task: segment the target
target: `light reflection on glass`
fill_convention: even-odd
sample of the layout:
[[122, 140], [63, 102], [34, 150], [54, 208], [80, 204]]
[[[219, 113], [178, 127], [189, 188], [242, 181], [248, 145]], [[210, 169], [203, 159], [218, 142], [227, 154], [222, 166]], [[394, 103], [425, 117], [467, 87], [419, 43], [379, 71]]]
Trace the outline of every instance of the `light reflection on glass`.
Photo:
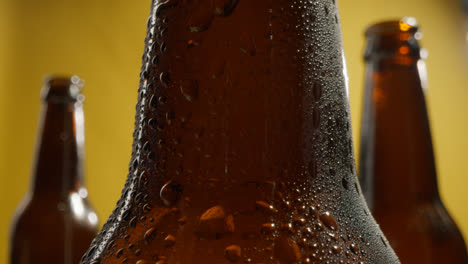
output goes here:
[[97, 224], [98, 219], [96, 214], [93, 212], [92, 212], [88, 214], [88, 221], [91, 222], [89, 223], [93, 225]]
[[88, 195], [88, 191], [84, 188], [80, 188], [78, 192], [81, 198], [85, 199], [85, 197], [86, 199]]
[[[423, 59], [418, 60], [417, 65], [418, 70], [421, 81], [421, 85], [423, 89], [424, 94], [425, 93], [428, 87], [428, 79], [426, 65], [424, 60], [424, 58], [421, 54], [421, 56]], [[427, 55], [426, 56], [427, 58]]]
[[75, 215], [82, 217], [84, 216], [84, 212], [85, 210], [82, 198], [80, 197], [78, 193], [72, 193], [70, 197], [71, 203], [71, 208]]

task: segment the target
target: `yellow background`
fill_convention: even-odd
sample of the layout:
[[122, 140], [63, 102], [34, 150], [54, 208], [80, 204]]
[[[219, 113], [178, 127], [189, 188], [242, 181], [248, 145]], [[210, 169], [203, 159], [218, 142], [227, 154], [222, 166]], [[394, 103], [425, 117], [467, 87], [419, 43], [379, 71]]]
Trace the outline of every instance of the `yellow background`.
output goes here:
[[[118, 198], [126, 176], [130, 153], [140, 65], [147, 18], [151, 1], [92, 0], [0, 0], [0, 228], [0, 263], [7, 263], [7, 248], [8, 226], [15, 208], [28, 188], [39, 106], [38, 96], [43, 76], [49, 73], [70, 73], [77, 74], [86, 80], [85, 93], [87, 99], [85, 105], [87, 161], [87, 184], [92, 202], [97, 210], [102, 224], [111, 212]], [[367, 25], [385, 18], [397, 18], [409, 15], [417, 17], [425, 34], [422, 44], [429, 50], [428, 68], [429, 74], [429, 89], [427, 95], [439, 175], [439, 185], [443, 200], [468, 239], [468, 196], [466, 190], [468, 183], [468, 161], [466, 156], [468, 148], [468, 86], [467, 57], [460, 5], [457, 1], [439, 0], [338, 0], [339, 4], [350, 80], [350, 91], [356, 151], [358, 146], [364, 66], [361, 58], [364, 45], [363, 31]]]

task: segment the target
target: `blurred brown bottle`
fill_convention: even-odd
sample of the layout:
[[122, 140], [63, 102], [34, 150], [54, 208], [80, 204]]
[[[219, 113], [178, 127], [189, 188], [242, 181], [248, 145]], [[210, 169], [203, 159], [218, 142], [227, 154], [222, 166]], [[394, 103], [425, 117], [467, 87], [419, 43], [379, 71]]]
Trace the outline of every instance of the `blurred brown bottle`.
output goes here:
[[396, 257], [369, 213], [358, 185], [355, 173], [340, 28], [335, 1], [326, 0], [294, 2], [290, 1], [251, 0], [181, 1], [153, 1], [148, 27], [139, 91], [133, 149], [128, 179], [116, 208], [81, 263], [193, 264], [200, 263], [339, 263], [345, 261], [356, 263], [399, 263]]
[[41, 95], [43, 102], [40, 116], [39, 131], [36, 153], [32, 176], [33, 180], [31, 189], [27, 194], [18, 209], [12, 225], [10, 243], [10, 264], [74, 264], [79, 263], [81, 257], [98, 231], [97, 218], [87, 199], [87, 191], [83, 183], [84, 168], [83, 164], [84, 148], [84, 122], [82, 105], [84, 98], [80, 92], [82, 87], [82, 81], [76, 76], [70, 77], [52, 77], [46, 80]]
[[426, 85], [425, 50], [421, 52], [418, 42], [421, 36], [414, 18], [406, 18], [399, 21], [384, 22], [371, 26], [366, 33], [368, 43], [365, 54], [366, 68], [366, 83], [362, 124], [360, 162], [361, 185], [371, 211], [403, 263], [446, 264], [464, 264], [468, 262], [465, 243], [456, 225], [447, 212], [440, 199], [437, 186], [436, 171], [424, 95], [424, 90]]

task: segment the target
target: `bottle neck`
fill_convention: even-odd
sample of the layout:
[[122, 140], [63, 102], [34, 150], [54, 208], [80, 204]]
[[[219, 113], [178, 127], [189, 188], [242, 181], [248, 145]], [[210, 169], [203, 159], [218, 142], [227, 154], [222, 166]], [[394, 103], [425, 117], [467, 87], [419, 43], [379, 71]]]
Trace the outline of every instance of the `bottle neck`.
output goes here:
[[83, 115], [82, 104], [79, 102], [47, 102], [42, 106], [41, 113], [41, 117], [37, 147], [33, 170], [33, 184], [32, 189], [33, 195], [60, 197], [66, 197], [71, 191], [76, 191], [82, 186], [83, 178], [84, 127], [83, 126]]
[[362, 186], [370, 207], [384, 209], [396, 205], [410, 207], [416, 203], [431, 201], [438, 198], [436, 172], [429, 125], [425, 102], [422, 82], [425, 78], [424, 62], [418, 58], [410, 56], [402, 56], [386, 57], [372, 56], [367, 59], [366, 81], [361, 138], [361, 164], [360, 169]]

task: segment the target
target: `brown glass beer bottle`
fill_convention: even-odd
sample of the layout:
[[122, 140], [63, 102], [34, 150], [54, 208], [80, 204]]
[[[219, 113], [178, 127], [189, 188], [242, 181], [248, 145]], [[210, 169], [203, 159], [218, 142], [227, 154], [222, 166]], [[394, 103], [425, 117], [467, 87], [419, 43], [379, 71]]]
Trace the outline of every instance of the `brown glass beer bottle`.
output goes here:
[[26, 195], [19, 208], [12, 224], [10, 246], [10, 264], [74, 264], [79, 262], [98, 230], [97, 217], [87, 199], [87, 191], [83, 184], [84, 126], [82, 103], [84, 99], [80, 92], [83, 83], [78, 77], [74, 76], [70, 78], [53, 77], [46, 80], [42, 93], [43, 103], [40, 116], [37, 146], [32, 176], [33, 180], [31, 189]]
[[463, 264], [468, 263], [466, 249], [463, 238], [441, 202], [438, 192], [435, 166], [428, 119], [425, 102], [424, 91], [426, 84], [426, 73], [424, 61], [424, 52], [421, 53], [418, 42], [421, 36], [414, 19], [406, 18], [399, 21], [384, 22], [371, 26], [366, 33], [368, 43], [365, 55], [367, 71], [362, 126], [360, 163], [361, 185], [371, 211], [403, 263], [440, 264], [444, 263]]
[[400, 263], [366, 207], [355, 173], [340, 28], [335, 0], [299, 1], [241, 0], [185, 1], [153, 1], [148, 27], [139, 91], [133, 149], [128, 179], [116, 208], [84, 257], [82, 263], [160, 263], [285, 263]]

